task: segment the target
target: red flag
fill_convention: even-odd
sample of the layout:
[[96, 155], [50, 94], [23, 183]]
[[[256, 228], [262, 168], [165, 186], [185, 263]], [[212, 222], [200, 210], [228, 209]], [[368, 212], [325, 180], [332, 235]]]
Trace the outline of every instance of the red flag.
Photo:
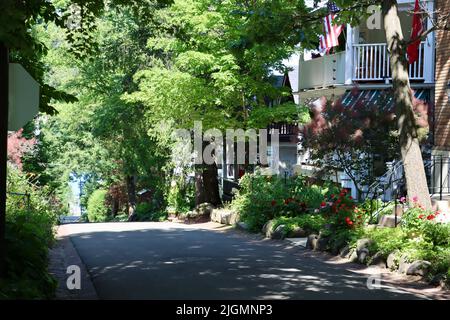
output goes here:
[[[415, 6], [413, 18], [411, 37], [411, 39], [416, 39], [423, 31], [423, 27], [422, 16], [420, 12], [419, 0], [415, 0]], [[408, 59], [410, 64], [412, 64], [416, 61], [417, 61], [419, 53], [420, 39], [417, 39], [417, 40], [410, 44], [407, 48]]]

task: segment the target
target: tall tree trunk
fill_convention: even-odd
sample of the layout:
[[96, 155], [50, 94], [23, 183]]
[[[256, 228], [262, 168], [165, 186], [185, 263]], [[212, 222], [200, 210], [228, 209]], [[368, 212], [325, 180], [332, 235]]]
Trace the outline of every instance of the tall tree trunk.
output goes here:
[[115, 197], [113, 197], [112, 200], [112, 205], [111, 212], [113, 217], [115, 217], [117, 215], [119, 207], [119, 200]]
[[406, 48], [401, 27], [396, 0], [383, 0], [382, 7], [385, 33], [390, 55], [390, 62], [396, 107], [397, 123], [398, 127], [401, 153], [405, 174], [408, 195], [409, 199], [417, 197], [420, 203], [428, 209], [431, 209], [431, 204], [422, 156], [418, 138], [417, 129], [413, 108], [413, 99], [409, 81], [408, 68], [408, 63], [405, 56]]
[[200, 165], [196, 168], [195, 177], [196, 201], [196, 205], [206, 202], [213, 204], [214, 206], [218, 206], [222, 204], [220, 196], [217, 174], [217, 167], [215, 163], [211, 165]]
[[133, 175], [131, 175], [126, 177], [127, 192], [128, 198], [128, 214], [129, 220], [133, 220], [134, 216], [135, 216], [136, 202], [136, 177]]
[[8, 110], [9, 106], [8, 103], [9, 69], [9, 53], [7, 48], [0, 42], [0, 120], [0, 196], [0, 278], [6, 275], [6, 246], [5, 235], [6, 213], [6, 190], [7, 168], [7, 142], [8, 120]]

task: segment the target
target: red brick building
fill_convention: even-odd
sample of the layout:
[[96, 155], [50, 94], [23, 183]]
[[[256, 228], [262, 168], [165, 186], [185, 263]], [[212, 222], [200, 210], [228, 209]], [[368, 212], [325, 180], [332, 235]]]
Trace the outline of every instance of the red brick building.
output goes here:
[[[435, 154], [450, 154], [450, 95], [450, 30], [440, 30], [436, 32], [436, 54], [435, 83], [435, 137], [434, 146]], [[450, 0], [438, 0], [436, 3], [436, 10], [443, 12], [450, 12]]]

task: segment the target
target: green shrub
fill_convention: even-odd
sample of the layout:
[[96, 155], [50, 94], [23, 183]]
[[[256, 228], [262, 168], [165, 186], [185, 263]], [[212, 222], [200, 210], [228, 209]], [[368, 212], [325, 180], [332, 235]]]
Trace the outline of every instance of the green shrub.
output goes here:
[[167, 219], [167, 212], [164, 210], [156, 210], [152, 204], [144, 202], [145, 203], [141, 203], [136, 206], [136, 210], [135, 212], [137, 217], [136, 221], [163, 221]]
[[309, 185], [305, 183], [305, 179], [300, 176], [294, 179], [292, 185], [294, 186], [291, 190], [292, 197], [293, 197], [300, 202], [306, 203], [309, 208], [320, 208], [321, 205], [325, 198], [329, 198], [331, 195], [339, 193], [339, 188], [332, 184], [327, 182], [323, 186], [313, 185]]
[[11, 196], [7, 198], [6, 207], [6, 221], [5, 230], [7, 275], [0, 283], [0, 299], [48, 299], [53, 297], [57, 282], [48, 274], [48, 248], [54, 243], [54, 232], [53, 228], [56, 224], [58, 207], [52, 204], [51, 197], [45, 190], [29, 183], [26, 176], [13, 167], [8, 167], [8, 192], [27, 193], [31, 196], [28, 203]]
[[100, 189], [93, 192], [89, 198], [88, 202], [87, 211], [89, 222], [106, 222], [108, 215], [108, 208], [105, 203], [107, 192], [107, 190]]
[[436, 246], [450, 246], [450, 223], [443, 224], [445, 223], [437, 223], [428, 221], [423, 224], [421, 230], [424, 238], [428, 241], [432, 242]]
[[326, 222], [325, 218], [319, 214], [305, 214], [295, 217], [282, 217], [276, 218], [274, 223], [273, 230], [280, 225], [285, 225], [285, 229], [286, 233], [287, 233], [299, 227], [303, 229], [308, 233], [318, 233]]
[[128, 215], [124, 213], [120, 214], [119, 214], [114, 217], [109, 218], [107, 221], [116, 222], [127, 222], [128, 220]]
[[179, 179], [174, 181], [171, 187], [168, 192], [167, 201], [168, 204], [175, 213], [185, 213], [193, 209], [195, 205], [195, 188], [193, 183], [189, 183], [184, 180]]
[[357, 203], [352, 198], [345, 189], [342, 189], [338, 195], [334, 194], [329, 197], [325, 203], [327, 204], [322, 210], [332, 227], [333, 231], [344, 229], [355, 229], [363, 225], [366, 221], [366, 212], [361, 208], [357, 207]]
[[269, 176], [263, 175], [257, 170], [254, 174], [246, 174], [240, 180], [240, 188], [231, 206], [235, 211], [240, 213], [241, 218], [249, 227], [253, 231], [260, 231], [263, 225], [269, 220], [279, 217], [295, 217], [300, 216], [306, 213], [311, 213], [316, 209], [320, 208], [324, 198], [336, 190], [334, 187], [327, 185], [322, 187], [318, 186], [308, 186], [304, 178], [300, 176], [287, 179], [277, 176]]

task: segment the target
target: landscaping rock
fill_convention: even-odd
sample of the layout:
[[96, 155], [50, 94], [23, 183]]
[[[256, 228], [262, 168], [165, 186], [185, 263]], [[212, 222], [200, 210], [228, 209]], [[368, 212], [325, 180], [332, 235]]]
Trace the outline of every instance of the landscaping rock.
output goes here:
[[210, 203], [201, 203], [195, 207], [194, 211], [196, 214], [201, 216], [206, 215], [210, 216], [213, 211], [215, 207]]
[[238, 222], [237, 224], [236, 222], [236, 227], [239, 229], [243, 230], [248, 231], [248, 229], [249, 229], [247, 224], [244, 222]]
[[307, 235], [306, 231], [302, 228], [300, 227], [298, 227], [288, 232], [287, 237], [288, 238], [303, 238], [307, 236]]
[[374, 256], [370, 258], [369, 263], [369, 265], [373, 265], [381, 267], [386, 267], [386, 262], [384, 258], [382, 253], [381, 252], [377, 252]]
[[316, 250], [319, 236], [315, 234], [312, 234], [308, 236], [306, 245], [306, 249], [315, 250]]
[[211, 213], [213, 212], [214, 208], [213, 204], [207, 203], [203, 203], [196, 206], [196, 207], [193, 211], [189, 211], [186, 215], [185, 219], [185, 223], [201, 223], [205, 222], [210, 221], [211, 217]]
[[397, 269], [398, 265], [397, 264], [397, 255], [394, 251], [393, 253], [389, 254], [387, 258], [386, 264], [389, 269], [392, 270], [393, 270]]
[[405, 274], [411, 265], [411, 263], [408, 263], [405, 257], [403, 256], [401, 256], [399, 260], [399, 265], [398, 272], [404, 274]]
[[[392, 228], [396, 227], [395, 220], [395, 215], [383, 215], [380, 220], [378, 224], [378, 226], [383, 227], [388, 227]], [[397, 226], [399, 225], [401, 221], [401, 217], [399, 216], [397, 216]]]
[[359, 239], [357, 242], [356, 247], [356, 251], [359, 252], [364, 249], [368, 249], [371, 244], [373, 244], [373, 240], [365, 238], [363, 239]]
[[414, 261], [413, 263], [409, 264], [411, 265], [407, 268], [406, 273], [408, 275], [417, 275], [424, 276], [428, 271], [431, 265], [431, 263], [427, 261], [419, 260], [418, 261]]
[[264, 237], [271, 238], [272, 236], [272, 232], [273, 234], [274, 230], [273, 228], [275, 224], [275, 220], [269, 220], [269, 221], [265, 223], [262, 229], [262, 233], [266, 236]]
[[275, 228], [271, 235], [271, 239], [281, 240], [284, 239], [285, 235], [285, 225], [280, 225]]
[[369, 256], [369, 250], [366, 248], [360, 249], [362, 250], [357, 251], [357, 258], [359, 263], [363, 264], [365, 263]]
[[430, 284], [436, 286], [440, 286], [440, 287], [444, 288], [446, 284], [445, 283], [445, 278], [446, 278], [445, 274], [438, 274], [434, 276], [433, 276], [431, 280], [430, 279]]
[[239, 221], [237, 213], [234, 212], [230, 210], [224, 209], [213, 209], [210, 216], [211, 221], [212, 221], [223, 224], [232, 225], [236, 224]]
[[354, 249], [352, 249], [349, 254], [349, 260], [352, 262], [357, 262], [358, 260], [358, 255], [356, 250]]
[[347, 245], [345, 246], [341, 249], [339, 254], [340, 256], [340, 257], [344, 258], [349, 256], [350, 252], [350, 247]]

